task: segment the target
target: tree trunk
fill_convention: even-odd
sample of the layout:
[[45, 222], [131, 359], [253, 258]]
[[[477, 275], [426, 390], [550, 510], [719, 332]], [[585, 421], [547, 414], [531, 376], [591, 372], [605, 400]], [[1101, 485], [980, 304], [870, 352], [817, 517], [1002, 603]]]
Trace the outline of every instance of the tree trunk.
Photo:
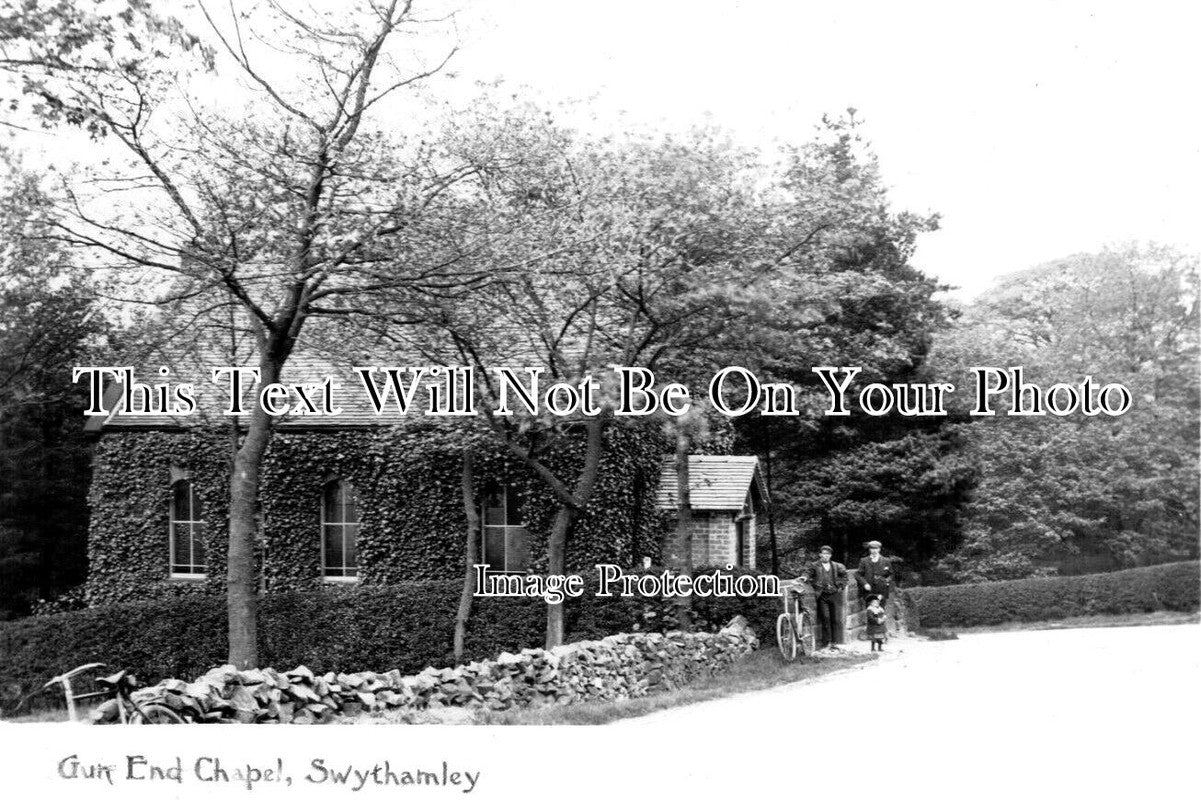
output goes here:
[[[39, 514], [36, 528], [40, 555], [37, 570], [40, 576], [38, 581], [37, 596], [42, 599], [50, 599], [55, 585], [53, 578], [53, 567], [56, 563], [54, 552], [59, 531], [55, 529], [44, 514]], [[54, 427], [50, 421], [50, 406], [42, 405], [37, 412], [39, 423], [40, 439], [38, 453], [40, 476], [39, 493], [44, 497], [50, 497], [53, 493], [51, 473], [51, 456], [56, 445], [54, 439]]]
[[[692, 576], [692, 538], [689, 459], [690, 439], [682, 424], [677, 427], [675, 461], [678, 504], [676, 531], [677, 561], [678, 572], [682, 575]], [[680, 594], [676, 601], [678, 629], [685, 631], [691, 630], [692, 596], [690, 592]]]
[[819, 541], [816, 542], [815, 549], [825, 545], [833, 546], [833, 543], [828, 539], [829, 521], [828, 511], [823, 510], [820, 516]]
[[240, 669], [257, 667], [257, 590], [255, 562], [255, 543], [257, 531], [255, 509], [259, 483], [259, 468], [261, 460], [255, 456], [255, 451], [265, 451], [266, 432], [252, 425], [241, 448], [235, 456], [230, 487], [230, 511], [227, 565], [227, 600], [229, 631], [229, 662]]
[[[555, 516], [548, 542], [548, 574], [557, 575], [565, 574], [565, 547], [567, 534], [577, 515], [571, 507], [561, 506]], [[545, 648], [549, 649], [563, 643], [565, 636], [564, 602], [547, 604], [547, 620]]]
[[[591, 499], [598, 475], [603, 447], [604, 417], [597, 416], [586, 421], [587, 437], [584, 464], [572, 496], [572, 504], [561, 504], [555, 516], [547, 545], [547, 570], [549, 575], [564, 575], [566, 567], [566, 542], [570, 528]], [[549, 649], [563, 643], [565, 636], [564, 609], [562, 602], [547, 605], [547, 619], [545, 648]]]
[[465, 556], [464, 582], [455, 621], [453, 648], [455, 661], [460, 662], [464, 659], [466, 627], [471, 613], [474, 595], [476, 591], [475, 566], [478, 560], [478, 545], [480, 534], [480, 520], [479, 511], [475, 501], [473, 458], [471, 451], [465, 448], [462, 463], [462, 496], [467, 522]]
[[[272, 434], [272, 420], [258, 404], [256, 391], [249, 424], [244, 439], [234, 456], [230, 482], [230, 509], [227, 566], [227, 602], [229, 633], [229, 662], [241, 670], [257, 667], [257, 612], [258, 590], [255, 547], [258, 533], [257, 509], [262, 461]], [[265, 355], [260, 360], [260, 382], [257, 388], [278, 381], [281, 365]]]
[[771, 574], [779, 576], [779, 563], [778, 546], [774, 521], [774, 505], [771, 500], [773, 494], [772, 473], [772, 453], [770, 431], [770, 418], [764, 418], [768, 431], [768, 443], [765, 448], [764, 452], [766, 489], [768, 497], [764, 499], [767, 505], [767, 514], [771, 560]]

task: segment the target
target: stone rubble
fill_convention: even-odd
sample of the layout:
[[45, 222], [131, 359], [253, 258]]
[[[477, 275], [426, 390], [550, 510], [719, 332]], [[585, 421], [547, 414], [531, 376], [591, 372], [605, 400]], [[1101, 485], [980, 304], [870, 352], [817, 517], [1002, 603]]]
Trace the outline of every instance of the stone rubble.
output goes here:
[[[756, 649], [759, 641], [741, 616], [717, 633], [622, 633], [599, 640], [567, 644], [551, 649], [531, 648], [449, 668], [428, 667], [415, 675], [401, 675], [399, 671], [315, 674], [303, 665], [282, 673], [270, 668], [241, 670], [229, 664], [214, 668], [190, 683], [172, 678], [133, 692], [135, 701], [164, 703], [191, 721], [205, 723], [315, 724], [366, 711], [421, 711], [450, 707], [498, 711], [531, 706], [617, 700], [675, 689], [699, 677], [717, 673]], [[94, 723], [116, 722], [116, 706], [111, 701], [93, 711]]]

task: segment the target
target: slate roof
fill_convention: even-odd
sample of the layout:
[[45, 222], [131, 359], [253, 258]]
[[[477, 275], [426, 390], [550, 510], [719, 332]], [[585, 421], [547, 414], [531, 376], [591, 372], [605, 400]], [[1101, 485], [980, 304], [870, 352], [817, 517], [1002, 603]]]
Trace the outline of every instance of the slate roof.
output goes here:
[[[758, 502], [763, 505], [767, 500], [766, 488], [758, 468], [758, 459], [754, 456], [717, 456], [693, 455], [689, 458], [689, 483], [691, 507], [696, 510], [721, 510], [738, 511], [743, 508], [749, 491], [753, 485], [758, 495]], [[674, 456], [667, 456], [663, 461], [656, 498], [656, 507], [663, 509], [675, 509], [678, 504], [677, 478]]]

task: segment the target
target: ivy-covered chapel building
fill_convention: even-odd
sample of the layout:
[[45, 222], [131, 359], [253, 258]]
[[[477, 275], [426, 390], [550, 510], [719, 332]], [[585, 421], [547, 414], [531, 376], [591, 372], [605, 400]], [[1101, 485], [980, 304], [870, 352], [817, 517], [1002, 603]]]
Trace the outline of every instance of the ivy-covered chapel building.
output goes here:
[[[360, 392], [348, 391], [338, 399], [343, 412], [335, 416], [287, 416], [278, 421], [261, 473], [259, 518], [261, 586], [264, 591], [310, 590], [342, 584], [378, 584], [461, 577], [467, 524], [462, 491], [462, 453], [470, 447], [482, 527], [478, 558], [497, 571], [541, 571], [546, 538], [556, 506], [549, 489], [494, 439], [463, 419], [376, 415]], [[198, 410], [190, 415], [117, 413], [123, 388], [115, 384], [106, 395], [107, 416], [93, 416], [87, 428], [96, 435], [90, 503], [88, 602], [92, 605], [224, 589], [230, 463], [236, 435], [235, 419], [216, 410], [226, 401], [202, 370], [173, 370], [171, 379], [195, 384]], [[628, 568], [671, 562], [663, 547], [676, 507], [674, 459], [657, 426], [622, 420], [609, 426], [594, 498], [570, 534], [567, 570], [587, 573], [602, 561]], [[691, 455], [692, 563], [755, 567], [756, 524], [768, 498], [754, 457]], [[359, 378], [324, 359], [298, 354], [289, 359], [286, 382], [316, 384], [331, 374], [353, 390]], [[582, 460], [582, 446], [566, 440], [548, 456], [556, 470], [569, 474]], [[160, 379], [155, 364], [135, 373], [147, 385]]]

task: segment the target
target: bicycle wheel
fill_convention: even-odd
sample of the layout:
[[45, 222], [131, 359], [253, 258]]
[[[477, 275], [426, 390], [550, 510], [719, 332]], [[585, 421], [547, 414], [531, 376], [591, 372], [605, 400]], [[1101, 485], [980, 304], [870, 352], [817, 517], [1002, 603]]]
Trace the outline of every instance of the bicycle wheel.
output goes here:
[[175, 711], [164, 705], [151, 703], [135, 707], [130, 717], [131, 724], [184, 724], [184, 719]]
[[816, 649], [815, 640], [815, 633], [811, 619], [807, 613], [800, 614], [801, 624], [801, 628], [797, 636], [802, 654], [807, 657], [812, 655]]
[[797, 640], [795, 635], [792, 621], [790, 615], [786, 614], [780, 614], [777, 620], [777, 638], [780, 651], [784, 659], [788, 661], [795, 660], [797, 653]]

